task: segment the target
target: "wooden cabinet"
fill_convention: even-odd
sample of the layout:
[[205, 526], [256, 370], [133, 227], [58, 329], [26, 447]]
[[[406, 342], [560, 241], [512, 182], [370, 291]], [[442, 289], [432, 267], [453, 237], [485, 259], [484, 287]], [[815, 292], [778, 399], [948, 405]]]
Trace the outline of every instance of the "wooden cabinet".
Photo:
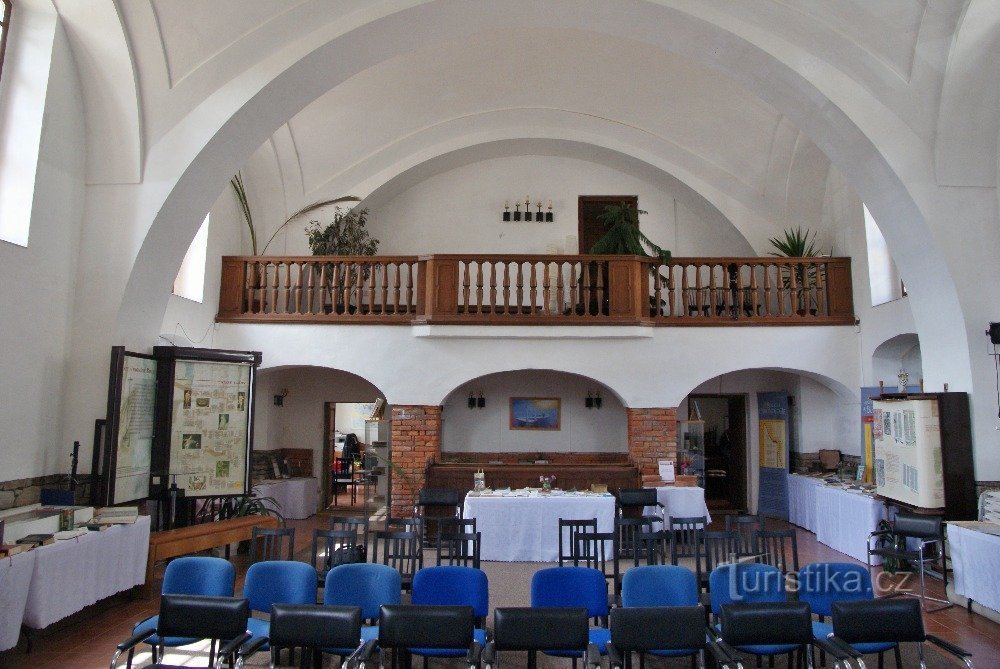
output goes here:
[[705, 424], [703, 420], [678, 421], [678, 442], [676, 474], [698, 476], [697, 486], [705, 487]]
[[387, 464], [390, 457], [391, 427], [391, 420], [366, 420], [364, 438], [366, 445], [366, 456], [370, 453], [375, 457], [366, 457], [365, 469], [372, 471], [375, 483], [371, 491], [375, 502], [388, 505], [388, 491], [390, 487], [390, 470]]

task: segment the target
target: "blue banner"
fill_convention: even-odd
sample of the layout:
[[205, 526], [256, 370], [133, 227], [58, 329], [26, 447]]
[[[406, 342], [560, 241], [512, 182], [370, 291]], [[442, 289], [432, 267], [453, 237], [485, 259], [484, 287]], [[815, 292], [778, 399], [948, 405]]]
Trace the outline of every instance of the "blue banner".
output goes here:
[[764, 392], [758, 394], [759, 449], [760, 454], [758, 511], [768, 517], [788, 519], [788, 483], [787, 479], [789, 458], [788, 447], [788, 429], [789, 407], [787, 392]]

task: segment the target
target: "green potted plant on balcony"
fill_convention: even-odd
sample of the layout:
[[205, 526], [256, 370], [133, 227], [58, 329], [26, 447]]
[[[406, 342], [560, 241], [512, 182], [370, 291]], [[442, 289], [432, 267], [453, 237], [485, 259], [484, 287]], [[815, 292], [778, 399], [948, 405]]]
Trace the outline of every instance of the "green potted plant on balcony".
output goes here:
[[[810, 315], [816, 315], [816, 305], [813, 288], [817, 285], [818, 269], [816, 265], [801, 264], [782, 268], [781, 277], [783, 287], [790, 291], [794, 284], [797, 296], [798, 314], [804, 316], [808, 308]], [[818, 257], [823, 255], [818, 249], [816, 243], [817, 234], [807, 229], [803, 231], [801, 227], [784, 230], [783, 236], [769, 239], [769, 243], [777, 250], [769, 254], [776, 257], [801, 258]]]
[[[368, 214], [368, 209], [352, 209], [345, 212], [339, 207], [335, 207], [333, 221], [324, 226], [314, 219], [306, 228], [307, 240], [314, 256], [372, 256], [377, 252], [380, 241], [372, 237], [366, 227]], [[326, 287], [331, 290], [333, 285], [342, 286], [349, 280], [351, 285], [355, 285], [357, 281], [367, 279], [370, 271], [367, 267], [361, 270], [354, 268], [349, 270], [342, 264], [335, 269], [334, 264], [328, 263], [326, 267]], [[353, 313], [354, 307], [345, 304], [343, 291], [338, 291], [333, 306], [337, 313], [343, 313], [345, 309]]]

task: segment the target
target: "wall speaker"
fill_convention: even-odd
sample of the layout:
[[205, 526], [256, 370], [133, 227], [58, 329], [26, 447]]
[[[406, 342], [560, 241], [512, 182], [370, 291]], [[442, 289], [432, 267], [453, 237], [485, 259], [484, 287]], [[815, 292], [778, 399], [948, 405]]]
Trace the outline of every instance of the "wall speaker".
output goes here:
[[989, 328], [988, 333], [992, 344], [996, 345], [1000, 344], [1000, 323], [993, 322], [989, 324]]

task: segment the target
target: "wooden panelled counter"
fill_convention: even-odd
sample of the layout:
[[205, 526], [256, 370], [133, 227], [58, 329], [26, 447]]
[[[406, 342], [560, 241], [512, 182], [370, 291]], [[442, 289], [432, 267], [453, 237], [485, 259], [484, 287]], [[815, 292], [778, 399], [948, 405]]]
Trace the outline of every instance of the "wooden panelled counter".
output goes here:
[[588, 489], [593, 484], [606, 484], [610, 493], [622, 488], [636, 488], [641, 486], [641, 479], [638, 468], [627, 462], [584, 463], [553, 462], [546, 464], [522, 464], [452, 463], [432, 463], [427, 470], [427, 487], [453, 489], [463, 495], [473, 489], [474, 473], [483, 470], [487, 487], [496, 489], [506, 488], [540, 487], [539, 476], [556, 476], [554, 486], [563, 489]]

